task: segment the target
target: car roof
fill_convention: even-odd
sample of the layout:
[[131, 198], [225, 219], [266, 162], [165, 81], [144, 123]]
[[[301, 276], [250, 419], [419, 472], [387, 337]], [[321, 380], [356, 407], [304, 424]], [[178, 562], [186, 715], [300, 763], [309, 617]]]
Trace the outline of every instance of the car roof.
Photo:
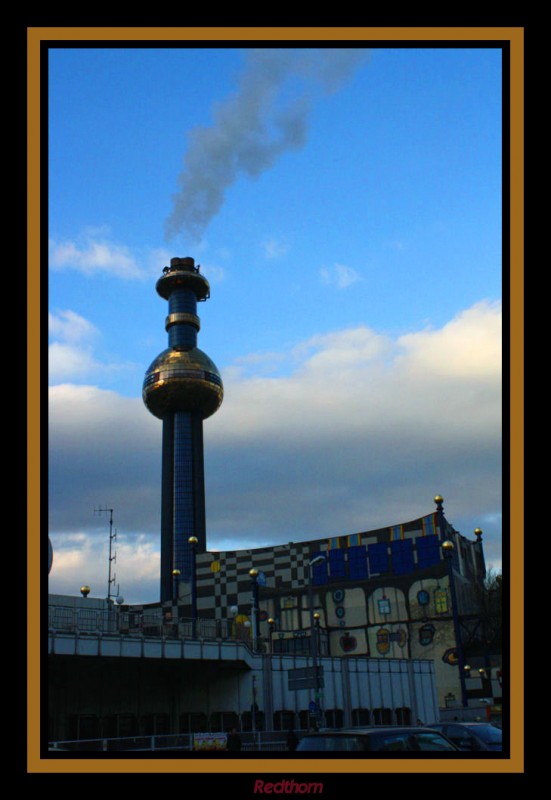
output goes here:
[[465, 721], [453, 720], [440, 723], [434, 723], [435, 726], [450, 725], [456, 725], [473, 727], [476, 726], [486, 726], [490, 725], [496, 727], [492, 722], [486, 721]]
[[305, 736], [336, 735], [345, 735], [356, 734], [365, 735], [371, 733], [419, 732], [420, 731], [435, 730], [429, 726], [365, 726], [365, 727], [341, 729], [323, 729], [319, 731], [307, 732]]

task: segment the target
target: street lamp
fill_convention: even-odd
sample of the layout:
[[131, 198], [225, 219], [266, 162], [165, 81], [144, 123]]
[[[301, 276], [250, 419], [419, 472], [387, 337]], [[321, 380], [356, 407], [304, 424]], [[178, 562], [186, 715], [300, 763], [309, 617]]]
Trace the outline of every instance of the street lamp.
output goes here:
[[312, 559], [308, 563], [308, 593], [310, 620], [311, 646], [311, 653], [314, 678], [314, 696], [318, 718], [321, 719], [320, 684], [318, 668], [318, 647], [317, 643], [320, 617], [319, 613], [314, 613], [313, 604], [313, 567], [326, 561], [326, 557], [320, 554]]
[[461, 634], [455, 588], [455, 584], [452, 560], [454, 548], [454, 544], [451, 540], [446, 538], [442, 543], [442, 551], [447, 562], [449, 583], [452, 609], [452, 615], [456, 645], [461, 693], [462, 706], [467, 707], [468, 703], [465, 679], [466, 672], [461, 639]]
[[256, 652], [258, 646], [258, 642], [260, 634], [259, 625], [259, 599], [258, 570], [252, 567], [249, 571], [249, 575], [251, 579], [252, 597], [252, 626], [253, 648], [253, 652]]
[[173, 582], [173, 601], [176, 602], [178, 601], [179, 592], [178, 589], [178, 585], [179, 579], [181, 574], [179, 569], [176, 568], [172, 570]]
[[[251, 621], [247, 619], [243, 624], [243, 626], [245, 633], [244, 638], [247, 643], [250, 638], [252, 642], [252, 634]], [[254, 645], [253, 648], [254, 650]]]
[[276, 624], [274, 619], [270, 617], [268, 620], [269, 631], [270, 641], [270, 654], [273, 654], [273, 634], [275, 627]]
[[238, 613], [238, 605], [233, 605], [229, 607], [230, 627], [229, 638], [233, 639], [238, 638], [237, 633], [237, 620], [236, 620]]
[[196, 562], [196, 547], [198, 543], [198, 539], [194, 536], [190, 536], [188, 539], [188, 544], [190, 545], [191, 555], [191, 595], [192, 617], [192, 638], [195, 639], [197, 634], [197, 585]]
[[256, 712], [257, 708], [256, 697], [257, 696], [256, 689], [256, 677], [254, 674], [252, 677], [252, 695], [251, 718], [251, 722], [252, 732], [256, 734], [256, 727], [257, 729], [256, 720]]

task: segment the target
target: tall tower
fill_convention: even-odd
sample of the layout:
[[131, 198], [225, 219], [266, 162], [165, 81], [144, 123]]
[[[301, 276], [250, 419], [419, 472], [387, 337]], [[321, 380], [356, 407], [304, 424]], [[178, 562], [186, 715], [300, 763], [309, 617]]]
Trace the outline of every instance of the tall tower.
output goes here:
[[216, 412], [223, 400], [223, 385], [219, 371], [207, 355], [197, 348], [197, 334], [200, 328], [200, 321], [197, 315], [197, 303], [210, 297], [209, 283], [196, 266], [193, 258], [172, 258], [156, 285], [157, 293], [169, 303], [165, 325], [168, 335], [168, 347], [152, 362], [145, 375], [142, 396], [148, 410], [163, 421], [161, 537], [161, 602], [173, 597], [173, 569], [180, 570], [182, 580], [189, 581], [191, 577], [192, 552], [188, 540], [191, 535], [197, 537], [197, 552], [206, 550], [205, 497], [203, 455], [203, 420]]

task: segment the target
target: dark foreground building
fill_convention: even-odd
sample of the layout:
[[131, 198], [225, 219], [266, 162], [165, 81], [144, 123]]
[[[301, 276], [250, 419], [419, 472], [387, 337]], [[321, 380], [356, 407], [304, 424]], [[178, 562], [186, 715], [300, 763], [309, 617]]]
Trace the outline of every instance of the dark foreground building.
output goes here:
[[[110, 603], [92, 598], [49, 596], [49, 740], [78, 740], [125, 736], [223, 731], [235, 726], [242, 731], [286, 732], [291, 727], [308, 730], [314, 713], [324, 726], [337, 728], [373, 724], [414, 724], [418, 718], [428, 723], [463, 713], [458, 652], [460, 643], [472, 668], [466, 682], [470, 719], [486, 713], [480, 702], [501, 703], [500, 656], [485, 649], [480, 624], [479, 590], [485, 575], [482, 536], [466, 539], [436, 511], [407, 523], [346, 536], [247, 550], [199, 553], [196, 558], [197, 618], [190, 604], [189, 586], [181, 580], [179, 599], [142, 606]], [[454, 543], [452, 559], [446, 558], [444, 542]], [[320, 680], [315, 681], [314, 665], [320, 668]], [[473, 658], [476, 643], [481, 655]]]

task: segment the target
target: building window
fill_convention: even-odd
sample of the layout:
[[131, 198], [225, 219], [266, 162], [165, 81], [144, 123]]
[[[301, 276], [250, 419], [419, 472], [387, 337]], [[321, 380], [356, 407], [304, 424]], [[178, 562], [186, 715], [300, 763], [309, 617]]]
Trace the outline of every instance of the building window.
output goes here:
[[274, 730], [282, 731], [283, 730], [287, 731], [291, 728], [296, 728], [295, 712], [288, 710], [281, 710], [274, 713]]
[[370, 713], [368, 709], [362, 708], [352, 709], [352, 718], [353, 726], [366, 726], [370, 725]]
[[349, 547], [347, 552], [348, 566], [348, 580], [359, 580], [368, 578], [367, 553], [365, 545], [355, 545]]
[[208, 732], [208, 720], [206, 714], [199, 712], [185, 712], [180, 715], [180, 733], [204, 733]]
[[344, 556], [345, 554], [343, 549], [333, 549], [328, 551], [331, 580], [341, 580], [345, 579], [346, 575], [345, 559]]
[[391, 606], [390, 599], [386, 597], [384, 597], [378, 600], [378, 608], [381, 615], [389, 614], [391, 610]]
[[310, 727], [311, 713], [307, 710], [300, 711], [298, 716], [299, 722], [299, 730], [308, 730]]
[[417, 594], [417, 600], [419, 605], [422, 606], [428, 605], [430, 601], [430, 597], [429, 593], [425, 590], [420, 590]]
[[69, 730], [69, 739], [77, 740], [96, 739], [100, 737], [100, 728], [98, 716], [85, 714], [83, 715], [72, 715], [69, 719], [68, 732]]
[[388, 573], [389, 569], [389, 558], [387, 544], [383, 542], [368, 545], [369, 570], [371, 575]]
[[234, 712], [213, 712], [210, 714], [209, 723], [210, 733], [215, 733], [227, 731], [234, 727], [239, 729], [239, 716]]
[[419, 537], [415, 540], [417, 552], [418, 564], [419, 568], [425, 568], [439, 563], [441, 559], [440, 542], [437, 535], [426, 535], [428, 536]]
[[325, 712], [325, 716], [327, 727], [332, 728], [342, 728], [343, 726], [344, 715], [342, 709], [327, 709]]
[[392, 565], [392, 570], [394, 574], [406, 574], [414, 571], [413, 542], [410, 538], [405, 540], [391, 541]]
[[264, 712], [257, 709], [255, 712], [254, 721], [253, 720], [253, 716], [251, 711], [243, 712], [241, 716], [242, 729], [244, 732], [257, 731], [261, 731], [265, 729], [265, 717]]
[[447, 591], [439, 588], [434, 591], [435, 613], [438, 614], [447, 614], [449, 608]]
[[140, 718], [140, 732], [144, 735], [148, 736], [155, 735], [166, 735], [170, 733], [170, 720], [168, 714], [158, 713], [160, 714], [149, 714], [145, 715]]
[[408, 707], [400, 707], [395, 709], [396, 719], [396, 723], [399, 725], [412, 725], [411, 709]]
[[280, 638], [273, 638], [273, 652], [279, 654], [305, 655], [309, 655], [311, 651], [311, 643], [310, 636], [296, 636], [298, 637]]
[[375, 725], [392, 725], [392, 709], [388, 708], [377, 708], [373, 710], [373, 721]]

